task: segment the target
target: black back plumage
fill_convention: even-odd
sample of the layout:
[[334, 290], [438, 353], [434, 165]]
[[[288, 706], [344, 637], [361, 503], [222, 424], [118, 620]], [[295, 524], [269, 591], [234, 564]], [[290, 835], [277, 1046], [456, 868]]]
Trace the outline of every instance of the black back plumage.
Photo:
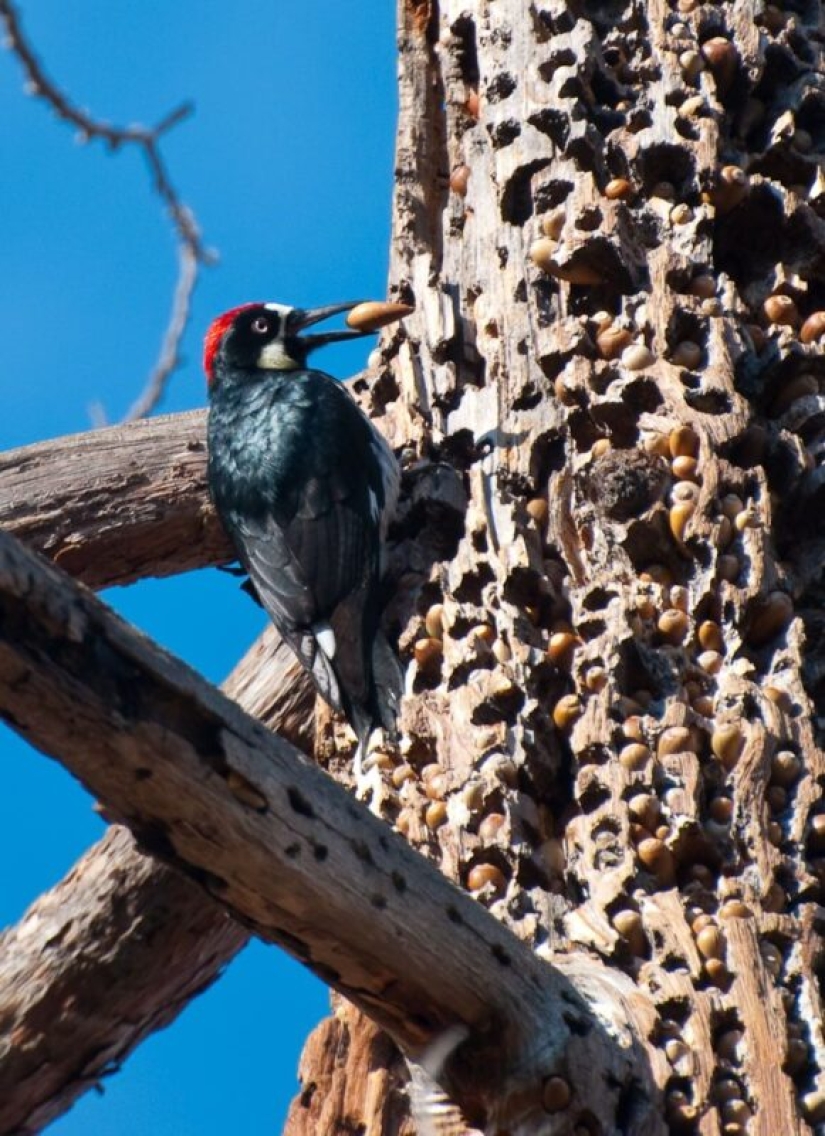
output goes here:
[[[400, 691], [400, 672], [379, 632], [381, 528], [395, 502], [388, 499], [397, 489], [397, 473], [391, 452], [343, 387], [329, 375], [313, 369], [254, 372], [225, 366], [212, 386], [209, 422], [209, 482], [215, 505], [263, 606], [312, 677], [322, 696], [335, 708], [346, 712], [362, 743], [376, 723], [391, 728]], [[335, 635], [335, 651], [331, 658], [322, 648], [327, 624]], [[379, 660], [378, 678], [385, 691], [377, 689], [374, 656]]]

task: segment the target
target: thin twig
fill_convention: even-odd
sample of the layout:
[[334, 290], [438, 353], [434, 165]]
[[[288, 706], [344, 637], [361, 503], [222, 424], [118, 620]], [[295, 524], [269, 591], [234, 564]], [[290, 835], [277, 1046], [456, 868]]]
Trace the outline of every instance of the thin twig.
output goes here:
[[[152, 128], [137, 125], [122, 127], [96, 120], [86, 111], [73, 104], [66, 95], [45, 73], [29, 42], [24, 37], [19, 17], [10, 0], [0, 0], [0, 16], [6, 32], [6, 46], [18, 58], [25, 72], [27, 92], [45, 101], [59, 118], [77, 127], [83, 141], [99, 139], [114, 151], [127, 144], [136, 145], [143, 151], [153, 180], [155, 190], [167, 208], [179, 241], [179, 271], [174, 293], [171, 315], [164, 334], [158, 358], [139, 397], [130, 408], [124, 420], [130, 421], [148, 414], [159, 404], [170, 376], [180, 364], [180, 345], [189, 320], [191, 300], [198, 278], [200, 266], [213, 263], [217, 257], [203, 243], [195, 217], [178, 195], [172, 183], [159, 146], [161, 137], [191, 114], [194, 107], [188, 103], [171, 111]], [[106, 423], [102, 408], [96, 403], [93, 413], [96, 425]]]

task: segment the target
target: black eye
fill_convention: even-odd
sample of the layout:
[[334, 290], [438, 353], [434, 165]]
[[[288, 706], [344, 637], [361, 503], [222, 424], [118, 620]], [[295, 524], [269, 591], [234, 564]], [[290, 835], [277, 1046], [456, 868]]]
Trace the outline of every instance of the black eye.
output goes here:
[[270, 322], [265, 317], [259, 316], [254, 319], [251, 324], [251, 329], [255, 334], [264, 335], [270, 333]]

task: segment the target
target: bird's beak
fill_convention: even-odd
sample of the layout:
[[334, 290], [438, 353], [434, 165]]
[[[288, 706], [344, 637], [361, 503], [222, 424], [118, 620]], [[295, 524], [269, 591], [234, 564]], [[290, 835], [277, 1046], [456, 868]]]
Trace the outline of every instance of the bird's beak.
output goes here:
[[[290, 335], [296, 335], [304, 329], [335, 315], [350, 311], [363, 302], [359, 300], [302, 310], [297, 308], [290, 313], [288, 330]], [[307, 352], [330, 343], [361, 337], [371, 332], [351, 329], [340, 329], [342, 330], [300, 336], [299, 341]]]

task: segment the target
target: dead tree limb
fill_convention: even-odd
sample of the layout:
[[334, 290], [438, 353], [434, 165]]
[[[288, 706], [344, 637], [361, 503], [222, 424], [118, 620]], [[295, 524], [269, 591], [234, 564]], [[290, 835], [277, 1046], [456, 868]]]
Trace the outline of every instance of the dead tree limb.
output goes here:
[[575, 962], [575, 985], [529, 949], [327, 777], [194, 673], [130, 628], [91, 595], [3, 534], [0, 543], [0, 705], [4, 718], [35, 746], [59, 758], [158, 857], [186, 872], [256, 934], [282, 946], [380, 1023], [406, 1051], [415, 1054], [447, 1025], [466, 1023], [472, 1036], [451, 1065], [451, 1088], [470, 1116], [504, 1118], [512, 1130], [556, 1132], [552, 1118], [542, 1121], [542, 1080], [561, 1074], [604, 1124], [615, 1114], [619, 1096], [634, 1093], [634, 1133], [663, 1131], [654, 1107], [657, 1078], [645, 1059], [644, 1027], [624, 999], [629, 984], [582, 958]]
[[231, 560], [234, 554], [211, 505], [206, 488], [205, 411], [194, 411], [68, 436], [12, 450], [0, 456], [0, 527], [43, 553], [71, 575], [93, 587], [129, 584], [146, 576], [164, 576]]
[[[38, 899], [18, 923], [0, 937], [0, 1033], [12, 1042], [0, 1050], [0, 1132], [29, 1136], [62, 1114], [85, 1092], [118, 1067], [145, 1036], [169, 1024], [194, 996], [211, 983], [248, 939], [248, 933], [188, 878], [140, 852], [127, 829], [114, 825], [61, 882]], [[225, 692], [249, 712], [301, 748], [311, 743], [314, 692], [293, 656], [270, 627], [224, 683]]]

